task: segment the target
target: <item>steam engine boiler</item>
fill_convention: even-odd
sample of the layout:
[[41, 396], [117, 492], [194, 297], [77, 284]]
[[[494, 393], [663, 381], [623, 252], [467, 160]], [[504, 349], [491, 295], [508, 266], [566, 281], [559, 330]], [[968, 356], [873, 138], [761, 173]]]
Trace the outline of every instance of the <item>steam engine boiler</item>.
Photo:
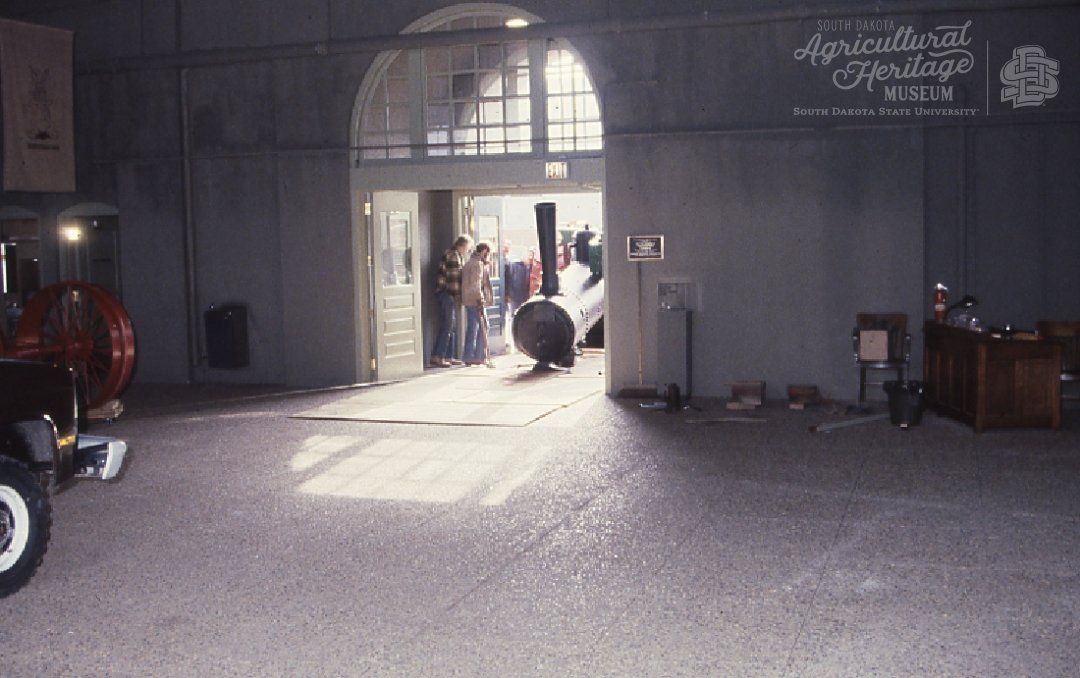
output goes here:
[[523, 304], [513, 316], [512, 329], [516, 348], [541, 364], [556, 363], [564, 367], [572, 366], [575, 358], [575, 348], [593, 326], [603, 318], [604, 284], [600, 263], [601, 249], [590, 244], [597, 235], [586, 229], [575, 234], [575, 255], [570, 264], [561, 272], [557, 271], [556, 242], [556, 205], [552, 203], [538, 203], [535, 207], [542, 272], [541, 285], [537, 295]]

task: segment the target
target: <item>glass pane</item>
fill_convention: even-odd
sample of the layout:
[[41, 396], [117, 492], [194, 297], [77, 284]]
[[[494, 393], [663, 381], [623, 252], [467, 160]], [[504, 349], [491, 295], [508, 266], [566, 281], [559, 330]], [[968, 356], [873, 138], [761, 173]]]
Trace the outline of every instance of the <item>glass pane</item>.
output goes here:
[[476, 75], [471, 73], [469, 74], [461, 74], [453, 76], [453, 87], [452, 91], [454, 99], [463, 99], [474, 98], [477, 96], [476, 85]]
[[506, 94], [511, 96], [518, 95], [528, 96], [529, 92], [529, 71], [523, 69], [509, 72], [505, 74], [505, 90]]
[[479, 74], [481, 86], [480, 87], [480, 96], [487, 97], [501, 97], [503, 94], [503, 80], [501, 72], [484, 72]]
[[487, 127], [480, 131], [484, 142], [481, 145], [481, 152], [489, 154], [492, 153], [503, 153], [507, 152], [507, 145], [504, 144], [505, 136], [501, 127]]
[[548, 97], [548, 120], [553, 121], [572, 120], [572, 109], [571, 107], [572, 97], [566, 96]]
[[429, 131], [427, 135], [427, 141], [428, 145], [427, 156], [445, 156], [449, 154], [449, 149], [448, 145], [450, 136], [448, 131]]
[[456, 46], [451, 48], [451, 55], [452, 67], [454, 71], [471, 71], [476, 69], [476, 63], [475, 46], [471, 45], [465, 46]]
[[448, 76], [429, 76], [427, 79], [427, 96], [429, 101], [447, 101], [450, 97], [450, 81]]
[[384, 146], [386, 145], [386, 134], [365, 134], [362, 140], [363, 145], [367, 147]]
[[573, 74], [574, 78], [573, 83], [574, 91], [581, 92], [591, 91], [591, 88], [585, 75], [584, 69], [579, 65], [575, 65]]
[[528, 65], [528, 55], [527, 42], [523, 41], [517, 41], [504, 44], [504, 54], [505, 52], [504, 63], [509, 67], [523, 67]]
[[364, 114], [362, 129], [363, 132], [385, 132], [386, 128], [386, 109], [382, 106], [373, 106], [369, 105]]
[[431, 73], [449, 73], [449, 49], [445, 47], [436, 47], [434, 48], [428, 48], [423, 50], [423, 59], [426, 72]]
[[582, 112], [582, 116], [587, 119], [594, 120], [599, 120], [601, 116], [597, 96], [590, 94], [584, 97]]
[[526, 153], [531, 152], [531, 143], [527, 141], [512, 141], [507, 143], [507, 153]]
[[572, 93], [574, 90], [572, 68], [564, 68], [560, 70], [559, 78], [561, 87], [564, 94]]
[[400, 155], [392, 156], [393, 157], [409, 157], [410, 136], [406, 133], [393, 133], [388, 136], [390, 150], [399, 152], [403, 149], [405, 153], [405, 156]]
[[453, 125], [456, 127], [468, 127], [476, 124], [476, 105], [472, 103], [459, 103], [454, 105], [454, 116]]
[[384, 287], [407, 285], [412, 283], [412, 267], [411, 263], [412, 251], [410, 216], [410, 212], [382, 212], [384, 229], [383, 234], [383, 249], [380, 256]]
[[363, 157], [366, 159], [385, 159], [386, 155], [386, 136], [381, 134], [379, 135], [365, 135], [361, 141], [363, 148]]
[[436, 128], [447, 128], [451, 126], [450, 106], [446, 105], [429, 105], [427, 111], [427, 126], [429, 129]]
[[526, 125], [522, 125], [518, 126], [510, 126], [506, 128], [506, 137], [508, 141], [520, 141], [529, 140], [531, 133], [531, 128]]
[[465, 143], [473, 144], [474, 146], [477, 139], [477, 128], [467, 128], [465, 129], [457, 129], [453, 130], [453, 141], [458, 144]]
[[522, 97], [520, 98], [510, 98], [506, 100], [506, 122], [511, 124], [516, 123], [528, 123], [530, 120], [530, 99]]
[[480, 105], [481, 114], [480, 119], [481, 124], [489, 125], [494, 124], [502, 124], [503, 120], [503, 104], [502, 100], [497, 99], [495, 100], [483, 100]]
[[598, 117], [588, 115], [587, 111], [588, 103], [588, 99], [593, 98], [587, 94], [579, 94], [574, 97], [574, 104], [575, 118], [580, 120]]
[[393, 59], [388, 66], [386, 74], [391, 77], [408, 77], [408, 57], [407, 52], [399, 52]]
[[557, 68], [549, 67], [545, 75], [546, 85], [548, 94], [551, 95], [561, 94], [564, 90], [560, 77], [560, 73]]
[[386, 79], [384, 76], [372, 89], [371, 97], [368, 104], [370, 106], [381, 106], [386, 104]]
[[501, 45], [497, 44], [478, 45], [478, 63], [480, 69], [489, 70], [501, 69], [502, 59], [502, 50]]
[[396, 78], [387, 80], [388, 101], [391, 103], [409, 103], [409, 80]]
[[392, 130], [405, 130], [409, 129], [409, 105], [393, 105], [387, 107], [388, 119], [388, 128]]

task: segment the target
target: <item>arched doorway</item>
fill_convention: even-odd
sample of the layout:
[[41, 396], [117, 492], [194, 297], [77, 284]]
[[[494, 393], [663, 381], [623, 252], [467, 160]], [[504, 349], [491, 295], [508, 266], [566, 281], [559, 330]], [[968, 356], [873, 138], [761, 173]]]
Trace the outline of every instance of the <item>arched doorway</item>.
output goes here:
[[[351, 131], [351, 173], [359, 314], [358, 364], [362, 366], [361, 380], [396, 378], [421, 373], [431, 343], [429, 299], [433, 296], [435, 260], [460, 232], [490, 241], [502, 255], [501, 197], [594, 192], [601, 203], [604, 177], [602, 110], [586, 66], [568, 41], [557, 39], [516, 40], [510, 31], [489, 42], [443, 40], [411, 49], [380, 54], [367, 74], [355, 100]], [[535, 23], [541, 19], [505, 4], [467, 4], [449, 7], [413, 23], [404, 33], [470, 31], [504, 26], [513, 20]], [[499, 302], [486, 310], [493, 329], [505, 328], [505, 308]], [[505, 262], [500, 258], [494, 266], [497, 300], [503, 299], [497, 275]], [[505, 339], [499, 335], [490, 338], [497, 348]]]
[[119, 211], [115, 206], [99, 203], [82, 203], [60, 212], [58, 219], [58, 269], [60, 279], [90, 282], [104, 287], [117, 297], [122, 298], [120, 258]]
[[21, 208], [8, 206], [0, 209], [0, 292], [2, 296], [4, 312], [0, 320], [0, 330], [9, 338], [13, 336], [22, 308], [30, 297], [41, 288], [41, 256], [40, 217], [37, 213]]

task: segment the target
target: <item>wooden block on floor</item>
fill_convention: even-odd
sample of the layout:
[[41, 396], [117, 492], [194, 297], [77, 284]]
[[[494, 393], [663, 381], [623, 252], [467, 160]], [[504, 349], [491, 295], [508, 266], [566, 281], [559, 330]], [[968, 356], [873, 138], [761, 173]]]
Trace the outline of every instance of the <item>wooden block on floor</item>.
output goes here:
[[117, 419], [123, 413], [124, 409], [122, 402], [118, 399], [114, 399], [102, 404], [99, 408], [88, 409], [87, 414], [88, 419], [93, 420], [105, 420], [109, 421]]
[[726, 409], [731, 410], [753, 410], [759, 406], [751, 403], [742, 402], [735, 400], [731, 400], [726, 405]]
[[789, 400], [789, 408], [793, 410], [804, 410], [807, 406], [821, 402], [821, 396], [818, 387], [812, 384], [793, 384], [787, 386], [787, 392]]
[[755, 406], [759, 406], [763, 404], [765, 397], [765, 381], [736, 381], [732, 386], [732, 399], [740, 403]]

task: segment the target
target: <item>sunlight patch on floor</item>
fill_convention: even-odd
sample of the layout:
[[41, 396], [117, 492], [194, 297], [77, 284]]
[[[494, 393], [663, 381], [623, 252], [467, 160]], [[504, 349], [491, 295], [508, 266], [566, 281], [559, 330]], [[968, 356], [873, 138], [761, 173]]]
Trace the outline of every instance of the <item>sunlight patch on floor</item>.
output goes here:
[[[377, 441], [359, 450], [353, 450], [361, 440], [351, 436], [311, 436], [292, 460], [293, 471], [305, 471], [335, 458], [329, 467], [302, 483], [297, 490], [307, 494], [366, 499], [409, 501], [428, 503], [455, 503], [474, 493], [479, 493], [479, 504], [487, 506], [501, 505], [531, 478], [548, 452], [547, 447], [524, 450], [509, 449], [504, 445], [482, 444], [454, 445], [433, 441], [418, 441], [396, 438]], [[338, 459], [344, 451], [349, 455]]]

